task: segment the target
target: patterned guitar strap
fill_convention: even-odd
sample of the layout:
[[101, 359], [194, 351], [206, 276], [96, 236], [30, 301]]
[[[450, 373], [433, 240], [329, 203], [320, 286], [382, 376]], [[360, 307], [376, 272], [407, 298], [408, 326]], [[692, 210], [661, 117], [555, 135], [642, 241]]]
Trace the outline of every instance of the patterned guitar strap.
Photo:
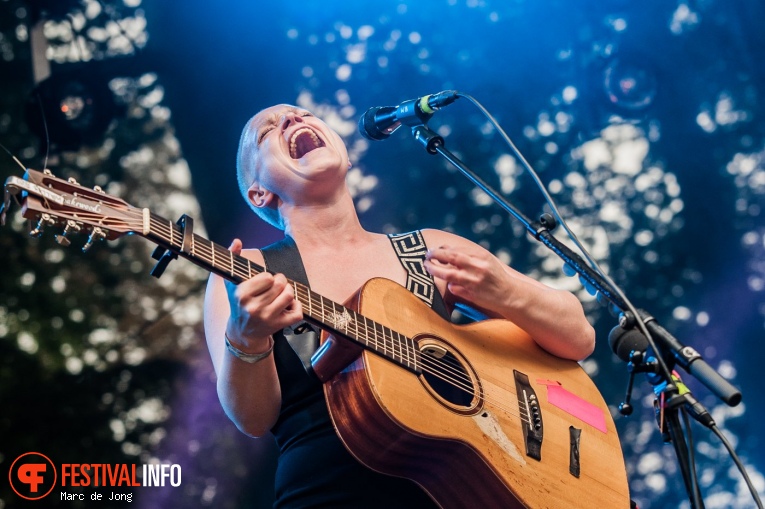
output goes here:
[[[424, 264], [427, 247], [419, 230], [413, 232], [388, 235], [397, 256], [407, 273], [406, 288], [427, 304], [436, 312], [445, 319], [449, 318], [443, 298], [436, 288], [432, 277], [425, 269]], [[291, 237], [287, 236], [282, 240], [261, 249], [267, 270], [282, 273], [294, 281], [310, 286], [297, 246]], [[319, 330], [303, 320], [293, 326], [285, 328], [282, 332], [287, 342], [298, 357], [308, 373], [312, 373], [311, 357], [319, 345]]]
[[437, 290], [432, 276], [426, 270], [424, 264], [427, 248], [420, 229], [412, 232], [388, 235], [397, 256], [407, 273], [406, 288], [428, 305], [441, 316], [448, 320], [449, 316], [441, 294]]

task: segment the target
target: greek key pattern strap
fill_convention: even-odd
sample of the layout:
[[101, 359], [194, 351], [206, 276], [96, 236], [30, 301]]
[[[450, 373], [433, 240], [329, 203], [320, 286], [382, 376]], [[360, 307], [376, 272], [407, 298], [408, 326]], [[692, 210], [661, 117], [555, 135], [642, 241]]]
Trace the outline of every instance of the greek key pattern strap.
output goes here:
[[407, 272], [406, 288], [432, 308], [435, 294], [435, 285], [431, 275], [426, 271], [424, 264], [427, 248], [421, 233], [418, 229], [417, 231], [400, 234], [389, 234], [388, 236], [402, 265]]

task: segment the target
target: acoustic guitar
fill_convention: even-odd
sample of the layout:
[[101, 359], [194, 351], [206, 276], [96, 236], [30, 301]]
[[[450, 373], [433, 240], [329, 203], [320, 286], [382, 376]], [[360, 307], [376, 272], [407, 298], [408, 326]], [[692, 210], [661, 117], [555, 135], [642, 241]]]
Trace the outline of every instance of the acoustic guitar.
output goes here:
[[[344, 305], [332, 302], [299, 283], [291, 282], [307, 321], [323, 329], [321, 346], [312, 359], [313, 372], [324, 382], [325, 395], [337, 433], [350, 452], [368, 467], [383, 473], [409, 478], [421, 485], [442, 508], [630, 508], [627, 476], [619, 439], [608, 408], [591, 379], [576, 362], [557, 358], [540, 349], [530, 336], [510, 321], [493, 319], [465, 325], [449, 324], [399, 284], [383, 279], [371, 279]], [[193, 220], [185, 215], [175, 223], [100, 191], [57, 178], [48, 171], [27, 170], [24, 178], [7, 178], [2, 213], [3, 224], [12, 197], [21, 205], [23, 216], [37, 223], [30, 233], [39, 234], [44, 226], [63, 226], [62, 243], [73, 233], [90, 233], [84, 250], [100, 239], [113, 239], [126, 234], [137, 234], [157, 244], [154, 256], [159, 261], [152, 274], [159, 276], [170, 261], [180, 256], [237, 284], [266, 269], [193, 233]]]

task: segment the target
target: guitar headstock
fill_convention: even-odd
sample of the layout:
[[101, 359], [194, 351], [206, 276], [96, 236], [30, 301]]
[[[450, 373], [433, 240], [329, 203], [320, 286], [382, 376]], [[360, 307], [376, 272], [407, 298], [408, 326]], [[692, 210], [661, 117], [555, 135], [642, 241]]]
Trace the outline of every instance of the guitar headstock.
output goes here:
[[38, 237], [45, 227], [52, 226], [63, 228], [62, 233], [56, 235], [56, 240], [63, 245], [69, 245], [68, 235], [76, 233], [85, 233], [90, 235], [82, 250], [87, 250], [95, 241], [106, 239], [112, 240], [126, 234], [135, 233], [141, 234], [147, 230], [148, 210], [134, 208], [121, 199], [108, 195], [98, 187], [91, 189], [81, 186], [73, 179], [65, 180], [55, 177], [49, 170], [41, 171], [27, 169], [23, 179], [13, 176], [7, 179], [4, 188], [4, 200], [0, 212], [3, 225], [12, 196], [22, 208], [22, 215], [36, 225], [31, 227], [30, 234]]

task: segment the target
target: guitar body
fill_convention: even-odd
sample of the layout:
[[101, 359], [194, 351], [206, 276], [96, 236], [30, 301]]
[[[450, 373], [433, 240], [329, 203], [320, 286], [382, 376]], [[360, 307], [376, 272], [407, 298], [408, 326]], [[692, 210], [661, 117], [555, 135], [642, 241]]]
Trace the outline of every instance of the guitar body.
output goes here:
[[[445, 509], [476, 508], [629, 508], [628, 485], [619, 440], [607, 407], [596, 387], [576, 362], [563, 360], [546, 353], [523, 331], [506, 320], [489, 320], [465, 326], [451, 325], [400, 285], [384, 279], [372, 279], [359, 290], [348, 309], [313, 292], [305, 285], [291, 281], [306, 320], [342, 334], [343, 338], [326, 337], [311, 365], [324, 383], [327, 402], [337, 433], [353, 455], [374, 470], [415, 480]], [[12, 196], [17, 199], [27, 220], [38, 222], [32, 233], [38, 235], [44, 227], [61, 226], [67, 231], [91, 232], [84, 250], [100, 239], [112, 239], [128, 233], [137, 233], [159, 245], [153, 256], [159, 260], [152, 274], [159, 277], [169, 262], [179, 255], [237, 284], [266, 269], [193, 233], [193, 220], [186, 216], [174, 223], [95, 189], [88, 189], [71, 180], [62, 180], [45, 171], [27, 170], [24, 178], [8, 177], [0, 217], [3, 221]]]
[[[414, 480], [444, 509], [471, 508], [566, 508], [587, 507], [628, 508], [630, 503], [625, 466], [618, 437], [608, 409], [600, 393], [578, 363], [547, 354], [523, 331], [507, 320], [489, 320], [461, 326], [447, 322], [399, 284], [383, 279], [372, 279], [360, 289], [350, 306], [364, 315], [418, 342], [418, 348], [434, 352], [433, 367], [445, 366], [448, 380], [460, 379], [472, 396], [456, 402], [442, 396], [426, 379], [366, 349], [359, 358], [324, 384], [326, 399], [337, 432], [347, 448], [359, 461], [377, 471]], [[548, 402], [548, 384], [556, 382], [569, 393], [603, 411], [605, 432]], [[527, 398], [519, 397], [517, 371], [525, 375], [539, 405], [543, 430], [539, 460], [527, 454], [523, 422], [533, 423]], [[570, 427], [579, 429], [577, 455], [578, 477], [572, 474], [572, 443]], [[451, 364], [440, 363], [450, 357]], [[459, 369], [452, 368], [456, 359]]]

